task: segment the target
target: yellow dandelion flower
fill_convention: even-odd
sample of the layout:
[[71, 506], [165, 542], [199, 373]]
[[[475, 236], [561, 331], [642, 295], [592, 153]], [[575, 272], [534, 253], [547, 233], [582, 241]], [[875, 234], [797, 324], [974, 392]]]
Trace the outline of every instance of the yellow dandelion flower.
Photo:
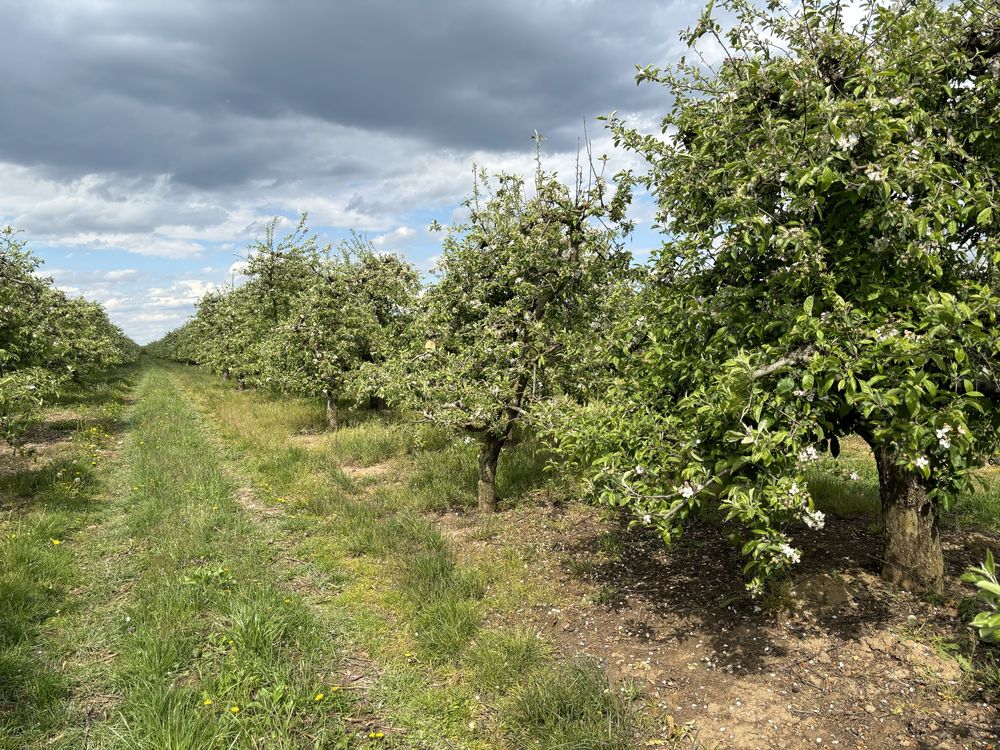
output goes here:
[[325, 696], [324, 697], [324, 693], [320, 692], [315, 695], [314, 700], [314, 701], [318, 702], [323, 700]]
[[341, 690], [341, 686], [337, 685], [339, 686], [334, 686], [330, 688], [331, 693], [332, 692], [336, 692]]
[[380, 731], [373, 731], [368, 734], [369, 739], [380, 739], [385, 737], [384, 733]]
[[208, 706], [213, 704], [213, 700], [209, 698], [205, 698], [203, 702], [203, 706]]
[[62, 541], [58, 539], [53, 538], [52, 537], [51, 542], [53, 545], [59, 545], [63, 542]]
[[240, 709], [238, 706], [234, 705], [230, 707], [230, 712], [235, 715], [235, 714], [239, 713]]

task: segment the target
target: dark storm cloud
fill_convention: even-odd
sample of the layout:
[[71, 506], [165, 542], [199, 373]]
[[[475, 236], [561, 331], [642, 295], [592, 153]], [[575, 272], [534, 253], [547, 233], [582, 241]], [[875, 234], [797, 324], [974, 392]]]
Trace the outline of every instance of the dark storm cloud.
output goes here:
[[0, 1], [6, 43], [0, 47], [3, 87], [0, 115], [0, 160], [37, 167], [63, 177], [104, 171], [127, 175], [172, 174], [175, 181], [203, 188], [234, 186], [253, 180], [280, 182], [316, 175], [348, 180], [369, 170], [373, 155], [351, 153], [350, 131], [410, 139], [432, 148], [491, 151], [531, 148], [526, 136], [535, 128], [550, 136], [552, 149], [572, 147], [585, 119], [612, 110], [663, 110], [662, 92], [633, 84], [634, 63], [661, 63], [692, 11], [687, 7], [651, 2], [485, 2], [385, 0], [366, 2], [274, 1], [95, 0], [19, 3]]

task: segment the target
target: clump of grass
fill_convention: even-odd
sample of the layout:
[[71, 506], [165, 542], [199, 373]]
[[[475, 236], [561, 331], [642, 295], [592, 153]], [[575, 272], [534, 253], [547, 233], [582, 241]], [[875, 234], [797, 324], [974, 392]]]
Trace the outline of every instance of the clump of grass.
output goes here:
[[454, 658], [462, 651], [479, 630], [481, 618], [479, 602], [463, 597], [461, 593], [456, 591], [450, 591], [421, 607], [413, 619], [414, 636], [423, 653], [433, 660], [445, 660]]
[[452, 509], [466, 509], [474, 507], [476, 503], [475, 491], [478, 462], [475, 445], [455, 441], [443, 450], [424, 450], [415, 454], [415, 471], [408, 485], [413, 495], [413, 503], [416, 509], [423, 512], [442, 512]]
[[502, 693], [520, 681], [546, 659], [546, 648], [536, 635], [527, 630], [507, 630], [484, 631], [463, 658], [463, 665], [467, 670], [470, 684], [478, 691], [494, 695]]
[[479, 571], [456, 567], [452, 551], [444, 544], [405, 557], [400, 579], [400, 589], [413, 611], [413, 627], [416, 640], [424, 653], [434, 660], [452, 659], [460, 653], [479, 630], [481, 617], [479, 600], [483, 597], [485, 588]]
[[551, 459], [551, 454], [534, 439], [527, 439], [507, 447], [501, 456], [498, 466], [497, 484], [499, 496], [512, 501], [517, 501], [525, 497], [529, 492], [543, 487], [551, 481], [549, 473], [545, 470]]
[[472, 599], [481, 599], [484, 593], [484, 586], [481, 575], [477, 571], [456, 567], [453, 554], [449, 548], [444, 546], [424, 551], [407, 559], [402, 574], [402, 587], [407, 598], [415, 607], [419, 608], [438, 599], [442, 599], [452, 595]]
[[973, 661], [973, 679], [994, 702], [1000, 700], [1000, 655], [995, 655], [991, 652]]
[[809, 491], [817, 508], [826, 513], [842, 517], [850, 517], [876, 515], [880, 512], [879, 490], [877, 480], [857, 472], [858, 480], [844, 479], [821, 470], [810, 471], [807, 477]]
[[638, 726], [638, 717], [631, 698], [610, 682], [601, 667], [592, 661], [577, 660], [562, 664], [556, 664], [533, 671], [500, 705], [500, 718], [504, 732], [513, 746], [534, 750], [628, 750], [634, 747]]
[[404, 425], [380, 423], [374, 420], [355, 427], [343, 427], [334, 434], [329, 445], [330, 459], [361, 466], [372, 466], [407, 454], [413, 446], [413, 435]]
[[952, 521], [960, 526], [967, 526], [1000, 533], [1000, 469], [994, 466], [982, 469], [976, 476], [974, 491], [960, 497], [953, 507]]

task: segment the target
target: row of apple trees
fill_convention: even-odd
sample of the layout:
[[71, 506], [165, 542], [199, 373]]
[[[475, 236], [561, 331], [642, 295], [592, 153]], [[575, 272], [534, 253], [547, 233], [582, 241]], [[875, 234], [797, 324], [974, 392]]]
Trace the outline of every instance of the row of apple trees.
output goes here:
[[[725, 26], [711, 6], [682, 38], [700, 55], [665, 69], [640, 68], [638, 79], [664, 88], [671, 106], [657, 133], [641, 132], [616, 115], [607, 122], [619, 146], [643, 158], [645, 171], [572, 191], [540, 171], [529, 194], [519, 177], [480, 177], [468, 202], [469, 220], [447, 231], [435, 282], [418, 293], [417, 275], [404, 262], [357, 247], [332, 257], [295, 238], [276, 248], [271, 236], [251, 255], [248, 284], [205, 299], [196, 318], [167, 341], [174, 352], [246, 382], [330, 396], [377, 394], [403, 408], [476, 435], [481, 440], [479, 497], [482, 508], [494, 508], [496, 459], [520, 422], [540, 423], [566, 468], [583, 476], [592, 497], [625, 510], [670, 541], [694, 510], [710, 507], [726, 520], [726, 532], [742, 546], [750, 590], [799, 561], [794, 535], [825, 523], [807, 491], [807, 466], [847, 435], [860, 435], [873, 448], [878, 468], [886, 541], [883, 575], [905, 588], [938, 590], [945, 576], [939, 528], [941, 513], [972, 483], [972, 470], [996, 449], [1000, 424], [1000, 14], [995, 0], [946, 5], [930, 0], [851, 6], [819, 0], [763, 7], [747, 0], [721, 2]], [[657, 200], [663, 246], [646, 267], [631, 265], [621, 243], [630, 188], [641, 182]]]
[[467, 199], [468, 222], [447, 229], [433, 284], [423, 287], [417, 269], [396, 255], [381, 253], [356, 236], [335, 248], [319, 246], [302, 221], [294, 232], [278, 240], [273, 222], [246, 256], [245, 283], [205, 296], [194, 319], [149, 347], [153, 353], [203, 365], [244, 387], [325, 398], [329, 423], [336, 428], [341, 401], [386, 403], [473, 436], [481, 442], [478, 491], [481, 508], [496, 509], [496, 470], [501, 450], [512, 438], [516, 427], [533, 417], [536, 405], [562, 393], [583, 401], [595, 384], [608, 379], [599, 342], [609, 327], [615, 307], [632, 294], [630, 260], [620, 241], [625, 192], [608, 198], [606, 181], [595, 177], [590, 188], [572, 190], [539, 168], [529, 192], [520, 176], [476, 174], [474, 193]]
[[139, 348], [112, 323], [100, 305], [80, 298], [72, 299], [54, 287], [51, 280], [35, 275], [41, 261], [29, 251], [16, 231], [8, 226], [0, 230], [0, 439], [16, 449], [23, 446], [27, 432], [38, 417], [45, 402], [57, 393], [60, 386], [70, 381], [80, 383], [111, 368], [137, 360]]

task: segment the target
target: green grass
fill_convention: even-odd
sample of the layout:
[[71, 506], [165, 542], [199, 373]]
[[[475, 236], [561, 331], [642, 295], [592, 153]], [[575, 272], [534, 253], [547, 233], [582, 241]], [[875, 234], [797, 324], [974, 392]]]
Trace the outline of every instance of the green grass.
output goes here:
[[[46, 744], [76, 718], [71, 698], [72, 684], [62, 667], [64, 644], [50, 634], [62, 620], [79, 615], [84, 607], [75, 592], [85, 579], [77, 551], [88, 526], [99, 522], [105, 514], [101, 496], [106, 487], [104, 451], [113, 446], [115, 433], [125, 425], [124, 402], [136, 370], [129, 367], [93, 383], [91, 393], [71, 388], [56, 405], [63, 417], [50, 421], [48, 426], [74, 430], [68, 442], [49, 445], [34, 459], [0, 475], [0, 748], [13, 750]], [[64, 416], [69, 407], [73, 416]]]
[[500, 695], [506, 692], [534, 670], [543, 664], [548, 655], [548, 648], [533, 632], [520, 629], [484, 631], [469, 650], [464, 661], [471, 683], [477, 690], [489, 695]]
[[[162, 748], [261, 747], [298, 748], [313, 743], [346, 748], [350, 733], [343, 721], [350, 702], [331, 689], [339, 656], [325, 628], [298, 599], [274, 584], [274, 549], [244, 514], [234, 498], [234, 483], [194, 416], [161, 370], [149, 372], [140, 389], [133, 434], [125, 449], [131, 493], [118, 533], [118, 542], [138, 550], [130, 562], [134, 579], [116, 614], [110, 646], [117, 654], [109, 687], [121, 697], [116, 716], [94, 728], [91, 747]], [[332, 696], [316, 702], [320, 691]]]
[[[841, 517], [870, 516], [877, 521], [881, 512], [877, 472], [872, 455], [861, 439], [852, 437], [842, 441], [842, 453], [837, 459], [824, 458], [816, 469], [809, 472], [808, 479], [810, 493], [819, 509]], [[977, 529], [1000, 533], [1000, 468], [987, 467], [976, 473], [973, 492], [961, 495], [942, 519], [946, 526]]]
[[348, 426], [331, 433], [327, 457], [334, 461], [367, 467], [406, 455], [413, 449], [415, 444], [412, 432], [403, 425], [370, 421], [355, 426]]
[[535, 670], [503, 700], [504, 732], [515, 747], [536, 750], [629, 750], [635, 746], [634, 740], [639, 723], [630, 693], [621, 686], [610, 685], [601, 667], [593, 662], [579, 660]]
[[[402, 424], [390, 413], [364, 419], [355, 414], [339, 432], [298, 436], [294, 425], [262, 394], [240, 393], [197, 371], [170, 367], [171, 374], [228, 447], [228, 454], [263, 495], [286, 497], [280, 529], [299, 540], [293, 554], [326, 574], [344, 571], [331, 604], [346, 609], [345, 630], [378, 665], [378, 676], [365, 691], [391, 724], [405, 731], [406, 747], [476, 748], [567, 747], [567, 737], [581, 747], [609, 748], [636, 727], [622, 695], [613, 691], [602, 671], [589, 665], [580, 672], [564, 672], [554, 667], [544, 642], [518, 628], [484, 627], [484, 615], [500, 606], [517, 607], [522, 600], [505, 588], [502, 562], [485, 569], [458, 560], [454, 549], [433, 521], [439, 511], [472, 507], [475, 501], [476, 445], [448, 439], [439, 429]], [[510, 501], [518, 501], [546, 482], [541, 469], [547, 458], [528, 440], [507, 450], [500, 462], [500, 489]], [[580, 719], [558, 701], [573, 701], [580, 694], [588, 711], [606, 711], [596, 720]], [[560, 693], [517, 692], [519, 699], [510, 698], [512, 686], [525, 680]], [[389, 474], [357, 475], [350, 467], [370, 466], [391, 461]], [[496, 519], [483, 524], [486, 539], [496, 535]], [[288, 452], [288, 445], [309, 445], [302, 455]], [[592, 692], [605, 697], [599, 705], [590, 701]]]

